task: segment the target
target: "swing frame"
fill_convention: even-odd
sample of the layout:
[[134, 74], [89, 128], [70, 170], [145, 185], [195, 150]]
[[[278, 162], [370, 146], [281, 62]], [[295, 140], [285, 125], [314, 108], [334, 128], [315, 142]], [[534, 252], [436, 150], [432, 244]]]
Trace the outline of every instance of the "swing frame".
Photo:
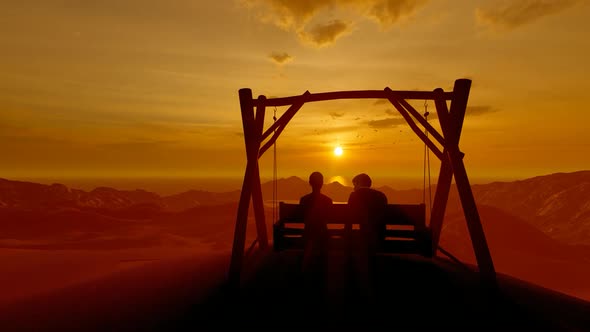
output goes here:
[[[229, 284], [239, 286], [244, 259], [246, 233], [250, 201], [253, 206], [257, 237], [251, 248], [257, 243], [260, 250], [267, 250], [269, 246], [262, 194], [259, 166], [259, 159], [276, 141], [289, 122], [305, 103], [341, 99], [387, 99], [403, 117], [414, 132], [441, 162], [437, 186], [430, 216], [429, 226], [432, 232], [432, 248], [434, 257], [437, 251], [452, 180], [454, 176], [461, 203], [479, 270], [483, 279], [491, 284], [496, 285], [496, 273], [463, 160], [464, 154], [458, 147], [472, 82], [468, 79], [457, 79], [454, 84], [453, 91], [447, 92], [440, 88], [430, 91], [395, 91], [387, 87], [383, 90], [343, 91], [312, 94], [308, 91], [298, 96], [267, 99], [263, 94], [253, 100], [251, 89], [245, 88], [239, 90], [239, 96], [243, 127], [247, 161], [237, 214], [229, 272]], [[406, 100], [433, 100], [435, 105], [442, 132], [441, 134], [409, 104]], [[268, 128], [264, 131], [264, 124], [266, 107], [277, 107], [290, 106], [284, 114]], [[442, 150], [432, 141], [431, 136], [442, 146]], [[424, 133], [418, 126], [416, 121], [424, 128]], [[450, 100], [450, 109], [446, 104]]]

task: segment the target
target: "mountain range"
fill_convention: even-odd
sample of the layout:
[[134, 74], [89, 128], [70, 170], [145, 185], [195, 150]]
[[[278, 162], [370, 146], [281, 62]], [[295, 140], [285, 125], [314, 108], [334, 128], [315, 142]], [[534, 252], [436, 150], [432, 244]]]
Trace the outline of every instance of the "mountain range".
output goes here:
[[[0, 213], [7, 217], [7, 211], [56, 211], [66, 209], [75, 209], [89, 213], [126, 219], [146, 219], [161, 214], [179, 213], [183, 211], [210, 206], [234, 204], [239, 200], [240, 190], [224, 192], [211, 192], [199, 190], [192, 190], [168, 196], [161, 196], [155, 193], [139, 189], [133, 190], [119, 190], [107, 187], [99, 187], [89, 191], [69, 188], [62, 184], [47, 185], [35, 183], [0, 179]], [[511, 182], [497, 182], [473, 185], [472, 189], [478, 205], [493, 207], [510, 215], [519, 218], [550, 237], [564, 243], [590, 245], [590, 170], [568, 173], [557, 173]], [[310, 191], [308, 183], [300, 178], [293, 176], [262, 184], [263, 196], [269, 203], [273, 196], [273, 189], [276, 184], [278, 200], [295, 201]], [[403, 203], [417, 203], [424, 202], [424, 193], [422, 189], [396, 190], [387, 186], [375, 188], [385, 193], [390, 202]], [[324, 184], [322, 191], [336, 201], [345, 202], [353, 189], [336, 182]], [[460, 202], [455, 188], [452, 187], [448, 205], [448, 214], [458, 210]], [[434, 195], [435, 189], [434, 185], [429, 191]]]

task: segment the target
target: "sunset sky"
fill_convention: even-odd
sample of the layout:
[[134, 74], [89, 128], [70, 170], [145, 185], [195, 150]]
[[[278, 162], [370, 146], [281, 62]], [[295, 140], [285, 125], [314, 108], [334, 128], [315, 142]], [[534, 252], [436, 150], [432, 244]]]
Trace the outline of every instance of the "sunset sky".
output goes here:
[[[590, 5], [587, 1], [561, 0], [472, 1], [468, 0], [213, 0], [127, 0], [77, 1], [72, 0], [2, 1], [0, 24], [0, 178], [129, 177], [240, 177], [246, 163], [238, 96], [239, 88], [252, 88], [254, 96], [288, 96], [311, 92], [376, 89], [415, 90], [451, 89], [456, 78], [471, 78], [473, 82], [461, 142], [468, 172], [473, 178], [504, 179], [588, 169], [590, 162], [590, 78]], [[355, 101], [348, 100], [306, 104], [278, 140], [279, 175], [304, 177], [315, 169], [323, 171], [328, 178], [366, 172], [377, 177], [421, 177], [424, 146], [390, 105], [373, 100]], [[262, 158], [264, 178], [272, 175], [272, 150]], [[343, 147], [343, 155], [337, 158], [332, 152], [337, 145]], [[266, 127], [272, 123], [273, 108], [267, 110]], [[423, 112], [424, 101], [412, 103]], [[433, 155], [433, 174], [439, 170]], [[431, 101], [427, 109], [435, 111]]]

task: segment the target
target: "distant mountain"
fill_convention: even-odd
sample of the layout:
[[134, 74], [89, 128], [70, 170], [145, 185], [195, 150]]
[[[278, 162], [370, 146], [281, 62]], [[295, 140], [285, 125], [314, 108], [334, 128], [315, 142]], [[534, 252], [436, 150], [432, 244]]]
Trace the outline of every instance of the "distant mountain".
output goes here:
[[98, 187], [89, 192], [76, 189], [71, 189], [62, 184], [45, 185], [36, 183], [0, 179], [0, 208], [13, 208], [39, 210], [43, 210], [69, 207], [101, 210], [106, 213], [106, 211], [127, 211], [129, 215], [131, 211], [150, 209], [148, 210], [180, 211], [203, 205], [218, 205], [239, 201], [240, 190], [222, 193], [192, 190], [182, 193], [162, 197], [155, 193], [139, 189], [133, 190], [122, 190], [106, 187]]
[[[584, 250], [578, 246], [568, 245], [554, 239], [534, 227], [526, 221], [495, 207], [479, 204], [478, 208], [487, 241], [496, 269], [500, 272], [506, 273], [528, 281], [570, 294], [577, 294], [582, 290], [586, 291], [590, 274], [590, 251]], [[445, 220], [444, 227], [441, 233], [441, 246], [464, 262], [476, 263], [464, 216], [461, 210], [450, 211]]]
[[0, 207], [4, 207], [38, 209], [43, 209], [61, 207], [80, 207], [99, 208], [116, 209], [128, 207], [135, 204], [143, 204], [147, 203], [158, 204], [160, 200], [160, 195], [142, 190], [127, 191], [117, 190], [112, 188], [100, 187], [88, 192], [76, 189], [71, 189], [62, 184], [45, 185], [41, 184], [26, 182], [0, 179]]
[[569, 244], [590, 244], [590, 170], [570, 173], [558, 173], [512, 182], [496, 182], [488, 184], [472, 186], [477, 203], [496, 207], [513, 215], [521, 218], [552, 237]]

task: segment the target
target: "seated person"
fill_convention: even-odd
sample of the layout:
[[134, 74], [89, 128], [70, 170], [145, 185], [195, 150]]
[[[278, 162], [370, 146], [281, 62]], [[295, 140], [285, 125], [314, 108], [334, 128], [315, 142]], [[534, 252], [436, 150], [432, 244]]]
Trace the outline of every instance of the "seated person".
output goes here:
[[[361, 237], [361, 241], [371, 251], [376, 250], [379, 245], [381, 240], [384, 235], [385, 227], [384, 219], [388, 202], [386, 195], [376, 189], [371, 188], [372, 180], [367, 174], [361, 173], [353, 178], [354, 191], [349, 195], [348, 203], [351, 211], [352, 217], [359, 225]], [[347, 232], [350, 233], [352, 226], [351, 224], [346, 224]]]
[[[375, 295], [373, 284], [375, 279], [376, 259], [376, 254], [384, 238], [386, 226], [385, 221], [385, 215], [387, 207], [387, 197], [381, 192], [371, 188], [372, 180], [367, 174], [362, 173], [353, 178], [354, 191], [350, 194], [348, 202], [352, 219], [345, 226], [345, 233], [348, 238], [349, 262], [352, 264], [356, 256], [356, 264], [354, 264], [362, 294], [367, 297], [368, 301], [373, 301]], [[352, 232], [352, 223], [359, 223], [359, 240], [353, 251]]]
[[304, 231], [303, 235], [304, 247], [303, 270], [308, 269], [313, 260], [320, 264], [325, 264], [328, 236], [326, 221], [325, 215], [328, 211], [333, 202], [331, 198], [321, 193], [321, 189], [323, 185], [323, 175], [319, 172], [313, 172], [309, 177], [309, 183], [312, 189], [311, 193], [301, 197], [300, 204], [304, 217]]

